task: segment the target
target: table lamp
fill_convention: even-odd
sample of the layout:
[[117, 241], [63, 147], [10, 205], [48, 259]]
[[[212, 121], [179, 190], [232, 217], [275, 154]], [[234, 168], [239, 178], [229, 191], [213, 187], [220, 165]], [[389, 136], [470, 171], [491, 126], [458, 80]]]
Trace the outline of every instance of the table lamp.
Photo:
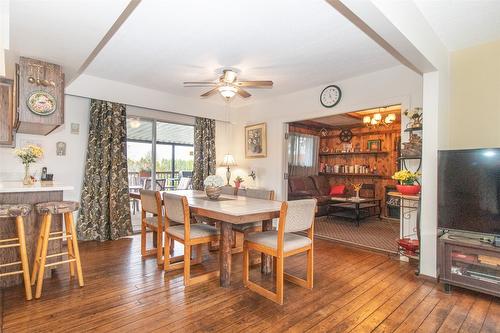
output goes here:
[[227, 181], [227, 185], [225, 186], [231, 186], [230, 183], [231, 174], [230, 169], [231, 166], [235, 166], [237, 165], [234, 159], [233, 155], [229, 154], [225, 154], [227, 155], [224, 155], [223, 162], [219, 165], [222, 166], [227, 167], [226, 175]]

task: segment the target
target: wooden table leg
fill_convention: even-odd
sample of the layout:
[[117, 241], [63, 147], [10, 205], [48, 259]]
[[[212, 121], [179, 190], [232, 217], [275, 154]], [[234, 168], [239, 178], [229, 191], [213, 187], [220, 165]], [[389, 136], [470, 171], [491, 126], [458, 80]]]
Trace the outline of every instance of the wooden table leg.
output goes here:
[[[262, 253], [261, 256], [261, 272], [265, 274], [270, 274], [272, 271], [272, 256], [267, 255]], [[262, 231], [268, 231], [272, 230], [272, 220], [263, 220], [262, 223]]]
[[221, 221], [220, 223], [221, 227], [221, 232], [219, 249], [220, 255], [220, 283], [221, 287], [229, 287], [231, 279], [231, 271], [232, 249], [232, 241], [233, 236], [232, 225], [233, 224]]

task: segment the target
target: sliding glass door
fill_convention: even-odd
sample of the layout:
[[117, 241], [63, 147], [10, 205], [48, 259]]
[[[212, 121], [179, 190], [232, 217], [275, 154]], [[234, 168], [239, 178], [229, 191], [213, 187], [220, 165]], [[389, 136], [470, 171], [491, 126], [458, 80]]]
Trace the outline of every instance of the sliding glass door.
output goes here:
[[178, 183], [180, 172], [185, 176], [190, 176], [193, 169], [193, 159], [194, 127], [190, 125], [185, 125], [163, 122], [152, 119], [140, 119], [136, 117], [129, 117], [127, 120], [127, 145], [129, 176], [129, 183], [131, 192], [137, 191], [141, 188], [161, 190], [166, 190], [175, 189]]

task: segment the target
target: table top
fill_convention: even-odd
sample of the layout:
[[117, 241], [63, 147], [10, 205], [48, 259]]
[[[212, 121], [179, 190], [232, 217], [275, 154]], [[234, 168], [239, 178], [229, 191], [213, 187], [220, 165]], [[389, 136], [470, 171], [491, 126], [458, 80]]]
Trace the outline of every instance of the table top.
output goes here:
[[368, 198], [344, 197], [331, 197], [331, 200], [334, 201], [340, 202], [355, 203], [363, 203], [380, 201], [382, 200], [379, 198]]
[[62, 183], [53, 182], [49, 184], [43, 184], [39, 181], [31, 185], [25, 185], [21, 182], [11, 181], [4, 182], [0, 182], [0, 193], [11, 193], [34, 192], [42, 192], [59, 191], [74, 190], [73, 186], [69, 186], [61, 184]]

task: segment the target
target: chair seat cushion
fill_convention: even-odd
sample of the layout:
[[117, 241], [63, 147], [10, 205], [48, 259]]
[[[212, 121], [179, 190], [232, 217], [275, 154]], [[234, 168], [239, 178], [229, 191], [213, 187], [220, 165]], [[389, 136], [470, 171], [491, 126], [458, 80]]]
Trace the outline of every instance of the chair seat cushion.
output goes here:
[[[190, 224], [190, 239], [200, 238], [212, 236], [216, 236], [220, 234], [219, 230], [215, 227], [209, 225], [203, 224]], [[174, 236], [184, 240], [185, 239], [184, 230], [184, 224], [178, 225], [168, 228], [168, 233]]]
[[79, 209], [79, 203], [74, 201], [59, 201], [57, 202], [48, 202], [40, 203], [35, 205], [36, 211], [40, 214], [59, 214], [73, 212]]
[[24, 217], [28, 215], [31, 211], [31, 205], [27, 204], [0, 204], [0, 218], [6, 218], [17, 217], [19, 216]]
[[249, 229], [262, 226], [262, 222], [250, 222], [252, 223], [238, 224], [233, 224], [233, 230], [241, 232], [243, 232]]
[[[252, 233], [245, 237], [245, 241], [247, 241], [265, 246], [273, 249], [277, 249], [277, 245], [278, 231], [268, 231], [264, 232]], [[311, 240], [307, 237], [298, 235], [291, 233], [284, 233], [284, 252], [289, 252], [299, 248], [301, 248], [311, 244]]]

